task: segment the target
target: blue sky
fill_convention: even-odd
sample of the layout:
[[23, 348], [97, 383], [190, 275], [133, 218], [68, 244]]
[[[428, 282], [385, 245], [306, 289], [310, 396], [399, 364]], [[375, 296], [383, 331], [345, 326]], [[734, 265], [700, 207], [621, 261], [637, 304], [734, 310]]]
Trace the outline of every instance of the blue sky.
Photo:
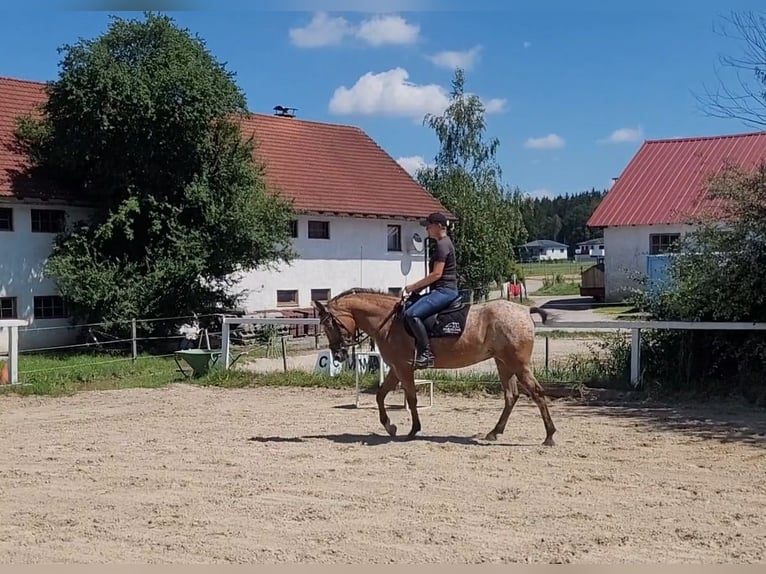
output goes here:
[[[716, 86], [719, 55], [741, 55], [742, 45], [715, 32], [714, 26], [733, 9], [757, 9], [755, 2], [710, 2], [652, 4], [577, 3], [577, 8], [552, 2], [500, 4], [489, 0], [462, 2], [423, 0], [361, 3], [357, 2], [262, 1], [256, 8], [244, 9], [234, 0], [224, 0], [222, 5], [240, 11], [169, 11], [179, 24], [202, 36], [213, 53], [233, 70], [253, 112], [271, 113], [275, 104], [297, 107], [300, 118], [359, 125], [405, 167], [432, 160], [438, 146], [434, 133], [420, 123], [424, 114], [442, 110], [455, 63], [466, 67], [467, 89], [481, 96], [491, 112], [487, 116], [488, 134], [501, 140], [498, 152], [506, 183], [538, 196], [608, 187], [612, 177], [618, 176], [644, 139], [743, 132], [753, 130], [739, 121], [711, 118], [699, 110], [693, 92], [701, 93], [705, 85]], [[70, 0], [58, 6], [105, 8], [97, 13], [72, 10], [0, 11], [0, 75], [42, 81], [57, 77], [60, 45], [103, 33], [109, 22], [108, 2]], [[191, 2], [166, 1], [151, 6], [187, 8]]]

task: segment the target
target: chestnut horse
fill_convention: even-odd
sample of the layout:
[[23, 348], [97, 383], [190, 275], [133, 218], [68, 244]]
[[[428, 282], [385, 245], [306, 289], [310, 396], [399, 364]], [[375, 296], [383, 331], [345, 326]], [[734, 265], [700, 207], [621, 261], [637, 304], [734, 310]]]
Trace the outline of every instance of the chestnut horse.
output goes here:
[[[504, 407], [496, 425], [486, 436], [486, 440], [494, 440], [504, 432], [508, 418], [519, 396], [517, 380], [540, 409], [546, 433], [543, 445], [554, 446], [553, 436], [556, 430], [550, 415], [543, 390], [533, 374], [532, 359], [535, 331], [532, 313], [539, 313], [544, 323], [547, 316], [545, 311], [536, 307], [530, 308], [508, 300], [496, 300], [480, 305], [472, 305], [468, 312], [464, 330], [459, 336], [434, 337], [430, 341], [435, 358], [433, 369], [448, 369], [465, 367], [493, 357], [504, 393]], [[417, 394], [414, 382], [414, 340], [406, 331], [401, 313], [403, 309], [403, 298], [376, 290], [356, 288], [345, 291], [324, 304], [315, 302], [321, 324], [335, 359], [343, 363], [348, 357], [348, 347], [359, 343], [359, 330], [373, 339], [382, 359], [390, 368], [376, 395], [380, 421], [390, 436], [395, 436], [398, 428], [389, 420], [384, 403], [386, 395], [401, 382], [412, 419], [412, 426], [408, 436], [412, 437], [422, 429], [417, 408]]]

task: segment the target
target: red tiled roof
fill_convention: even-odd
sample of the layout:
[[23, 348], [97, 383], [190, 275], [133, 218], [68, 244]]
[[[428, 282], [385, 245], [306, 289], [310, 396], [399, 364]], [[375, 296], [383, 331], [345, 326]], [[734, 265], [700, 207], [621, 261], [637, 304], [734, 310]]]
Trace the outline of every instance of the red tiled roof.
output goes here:
[[65, 194], [56, 192], [47, 182], [39, 181], [33, 183], [23, 176], [30, 165], [26, 159], [15, 147], [15, 140], [14, 135], [17, 117], [34, 111], [37, 106], [45, 101], [44, 84], [37, 82], [26, 81], [0, 77], [0, 197], [29, 196], [52, 196]]
[[[255, 135], [257, 145], [256, 156], [265, 163], [267, 180], [282, 195], [293, 200], [295, 209], [304, 212], [318, 212], [369, 216], [424, 217], [435, 210], [448, 213], [444, 206], [414, 180], [399, 164], [362, 130], [357, 127], [252, 113], [243, 123], [245, 137]], [[29, 164], [24, 157], [8, 148], [13, 141], [14, 117], [32, 110], [45, 99], [44, 84], [37, 82], [0, 78], [0, 196], [18, 196], [18, 186], [12, 186], [12, 178]]]
[[728, 164], [735, 164], [744, 169], [752, 169], [766, 158], [766, 131], [754, 133], [645, 141], [631, 161], [588, 220], [587, 225], [591, 227], [682, 223], [690, 217], [716, 213], [716, 204], [704, 198], [707, 179]]

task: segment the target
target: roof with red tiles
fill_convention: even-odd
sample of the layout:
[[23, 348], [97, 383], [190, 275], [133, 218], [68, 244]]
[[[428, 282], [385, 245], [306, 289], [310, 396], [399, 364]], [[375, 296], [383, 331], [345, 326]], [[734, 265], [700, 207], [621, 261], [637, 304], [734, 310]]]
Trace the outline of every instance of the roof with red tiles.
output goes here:
[[[442, 204], [412, 178], [395, 160], [361, 129], [352, 126], [311, 121], [292, 117], [252, 114], [242, 123], [245, 137], [254, 135], [257, 143], [256, 156], [264, 163], [268, 182], [280, 194], [291, 199], [296, 210], [302, 212], [379, 217], [421, 218], [435, 211], [449, 213]], [[13, 197], [32, 195], [32, 186], [24, 186], [21, 176], [28, 166], [27, 158], [12, 148], [15, 118], [32, 110], [45, 100], [44, 83], [0, 77], [0, 196]], [[37, 185], [39, 194], [44, 186], [49, 196], [56, 193], [45, 186]]]
[[588, 220], [587, 225], [593, 227], [663, 224], [679, 224], [704, 214], [713, 215], [720, 214], [719, 205], [706, 198], [706, 184], [709, 177], [718, 173], [728, 164], [735, 164], [743, 169], [750, 170], [766, 159], [766, 132], [748, 133], [716, 136], [653, 140], [646, 140]]

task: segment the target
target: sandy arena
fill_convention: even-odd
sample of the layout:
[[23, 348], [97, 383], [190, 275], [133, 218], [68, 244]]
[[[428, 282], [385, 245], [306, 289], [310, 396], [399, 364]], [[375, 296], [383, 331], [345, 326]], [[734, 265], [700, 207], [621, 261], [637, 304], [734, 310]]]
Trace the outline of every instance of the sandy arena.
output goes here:
[[[471, 438], [492, 428], [501, 410], [500, 397], [468, 398], [437, 395], [435, 408], [422, 410], [423, 434], [415, 441], [388, 440], [372, 408], [352, 409], [353, 391], [271, 388], [232, 390], [176, 385], [162, 389], [84, 393], [64, 398], [0, 396], [0, 562], [322, 562], [367, 563], [408, 562], [762, 562], [766, 549], [766, 412], [732, 404], [718, 407], [675, 409], [586, 406], [563, 400], [551, 401], [557, 431], [557, 447], [541, 447], [545, 432], [536, 407], [523, 396], [510, 418], [508, 429], [496, 444]], [[402, 432], [409, 430], [409, 413], [398, 408], [389, 411]], [[401, 394], [394, 393], [388, 403], [401, 405]]]

